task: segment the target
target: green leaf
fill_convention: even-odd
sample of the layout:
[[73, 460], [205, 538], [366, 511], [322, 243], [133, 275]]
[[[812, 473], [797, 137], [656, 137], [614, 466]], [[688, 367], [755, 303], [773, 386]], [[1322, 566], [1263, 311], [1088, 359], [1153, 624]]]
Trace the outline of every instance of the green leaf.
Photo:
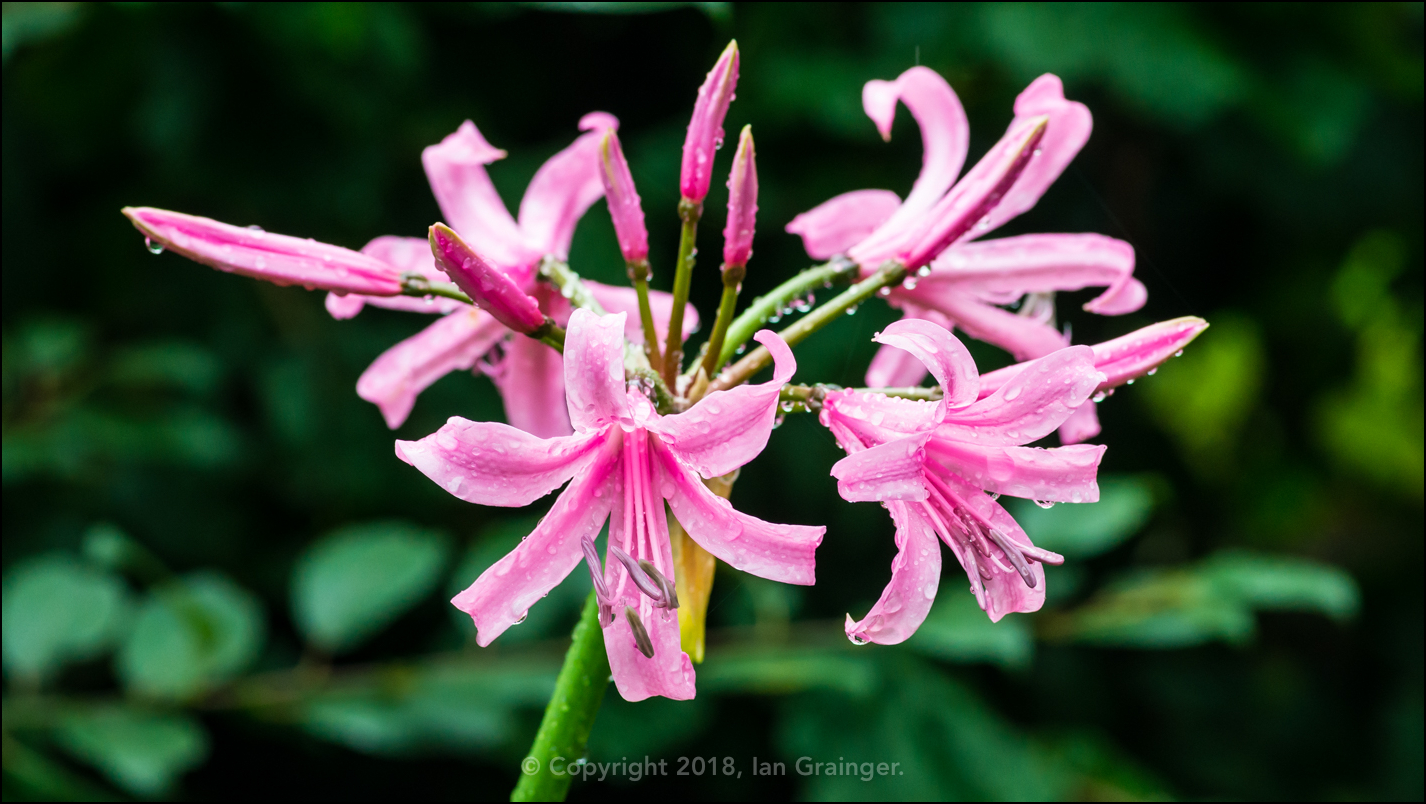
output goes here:
[[741, 646], [729, 646], [709, 651], [707, 658], [698, 671], [699, 691], [777, 694], [813, 689], [833, 689], [854, 695], [865, 695], [875, 688], [877, 681], [876, 669], [866, 656], [854, 654], [850, 648], [819, 648], [753, 644]]
[[125, 584], [113, 574], [88, 566], [65, 554], [51, 554], [23, 561], [7, 575], [3, 585], [3, 660], [6, 671], [38, 681], [50, 676], [66, 663], [98, 656], [114, 644], [128, 621], [131, 606]]
[[380, 522], [344, 527], [318, 542], [299, 560], [293, 580], [293, 613], [302, 632], [317, 648], [334, 653], [353, 648], [388, 625], [430, 593], [437, 582], [448, 555], [447, 541], [438, 534], [403, 522]]
[[1261, 610], [1302, 611], [1318, 612], [1338, 621], [1354, 618], [1360, 607], [1360, 596], [1355, 580], [1344, 571], [1336, 567], [1297, 557], [1263, 555], [1238, 551], [1218, 553], [1205, 563], [1204, 570], [1220, 593], [1234, 596], [1245, 604]]
[[1036, 545], [1071, 558], [1088, 558], [1111, 550], [1139, 531], [1148, 519], [1155, 502], [1150, 480], [1144, 477], [1106, 476], [1099, 479], [1100, 499], [1097, 503], [1059, 504], [1049, 509], [1040, 508], [1030, 501], [1018, 499], [1005, 501], [1008, 509]]
[[180, 699], [193, 697], [240, 673], [255, 659], [262, 646], [265, 628], [261, 606], [256, 597], [224, 577], [213, 573], [200, 573], [158, 588], [145, 600], [133, 629], [118, 658], [118, 674], [129, 689], [146, 695]]
[[72, 755], [98, 769], [114, 782], [136, 796], [157, 797], [168, 792], [179, 775], [202, 763], [209, 753], [208, 737], [200, 723], [187, 715], [151, 713], [129, 708], [104, 708], [79, 711], [66, 716], [54, 733], [55, 741]]
[[993, 624], [961, 585], [956, 585], [953, 595], [950, 590], [942, 590], [927, 618], [906, 644], [912, 649], [927, 655], [955, 662], [992, 662], [1008, 668], [1027, 667], [1033, 654], [1033, 638], [1026, 617], [1009, 617]]
[[108, 367], [108, 379], [118, 385], [140, 387], [172, 387], [196, 394], [204, 394], [215, 390], [222, 376], [222, 362], [210, 351], [197, 344], [181, 341], [162, 341], [122, 348], [114, 354]]

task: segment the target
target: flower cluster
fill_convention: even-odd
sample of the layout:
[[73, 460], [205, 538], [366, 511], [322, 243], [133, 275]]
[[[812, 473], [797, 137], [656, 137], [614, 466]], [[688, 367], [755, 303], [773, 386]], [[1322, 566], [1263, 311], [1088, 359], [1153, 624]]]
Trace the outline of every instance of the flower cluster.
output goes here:
[[[337, 319], [353, 318], [367, 305], [436, 316], [435, 322], [381, 354], [356, 383], [358, 396], [375, 404], [392, 430], [403, 425], [421, 391], [452, 370], [475, 370], [493, 379], [502, 395], [508, 424], [452, 418], [432, 435], [395, 442], [396, 455], [464, 502], [523, 507], [564, 487], [534, 532], [451, 601], [472, 617], [480, 646], [490, 644], [582, 563], [588, 570], [614, 681], [624, 698], [693, 698], [711, 570], [691, 571], [701, 556], [780, 583], [811, 584], [824, 527], [770, 523], [737, 511], [727, 499], [735, 474], [764, 450], [780, 411], [813, 410], [848, 455], [829, 469], [844, 500], [882, 502], [893, 520], [898, 551], [887, 587], [869, 614], [845, 626], [853, 642], [892, 644], [907, 639], [925, 619], [940, 585], [943, 541], [965, 572], [973, 595], [991, 620], [1040, 608], [1046, 591], [1043, 565], [1064, 560], [1035, 544], [996, 499], [1005, 494], [1050, 503], [1097, 501], [1096, 475], [1105, 446], [1080, 443], [1100, 433], [1093, 403], [1175, 355], [1208, 325], [1197, 317], [1161, 322], [1101, 344], [1074, 346], [1055, 325], [1055, 292], [1105, 287], [1084, 309], [1109, 316], [1138, 311], [1147, 299], [1129, 244], [1096, 234], [1032, 234], [981, 241], [980, 237], [1034, 206], [1089, 138], [1092, 117], [1051, 74], [1037, 79], [1017, 98], [1006, 134], [963, 176], [970, 129], [958, 97], [941, 76], [922, 66], [864, 86], [863, 107], [885, 139], [901, 103], [919, 124], [925, 148], [922, 171], [905, 200], [886, 190], [855, 190], [830, 199], [786, 224], [821, 265], [802, 271], [737, 315], [737, 300], [753, 251], [759, 183], [751, 127], [742, 129], [731, 168], [721, 274], [723, 298], [704, 351], [686, 367], [683, 343], [700, 321], [687, 299], [695, 258], [694, 243], [739, 74], [739, 51], [732, 42], [700, 87], [683, 149], [679, 211], [684, 225], [670, 293], [651, 291], [648, 237], [640, 198], [612, 116], [594, 111], [578, 121], [582, 135], [539, 168], [513, 217], [494, 189], [486, 167], [505, 156], [468, 120], [421, 157], [443, 217], [423, 239], [379, 236], [358, 251], [154, 208], [123, 210], [151, 245], [231, 273], [327, 291], [326, 308]], [[906, 315], [874, 338], [883, 346], [866, 372], [867, 389], [788, 385], [797, 367], [791, 348], [849, 309], [879, 295]], [[577, 221], [604, 197], [632, 287], [621, 288], [583, 280], [567, 262]], [[824, 281], [849, 286], [779, 334], [763, 327]], [[1020, 363], [982, 375], [953, 329], [1003, 348]], [[1062, 447], [1033, 446], [1058, 429]], [[759, 385], [747, 381], [770, 364], [772, 377]], [[761, 346], [730, 364], [750, 339]], [[608, 527], [603, 559], [596, 542]]]

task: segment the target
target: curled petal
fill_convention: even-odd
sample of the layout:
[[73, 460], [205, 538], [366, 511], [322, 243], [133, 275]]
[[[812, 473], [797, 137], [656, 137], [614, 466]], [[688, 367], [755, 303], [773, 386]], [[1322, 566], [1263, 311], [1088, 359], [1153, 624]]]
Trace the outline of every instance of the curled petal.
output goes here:
[[878, 601], [861, 621], [854, 623], [848, 615], [845, 627], [847, 636], [855, 641], [870, 642], [887, 645], [903, 642], [916, 631], [928, 615], [938, 589], [942, 562], [939, 544], [932, 526], [917, 503], [894, 501], [886, 504], [896, 527], [895, 539], [898, 553], [892, 564], [892, 577]]
[[394, 296], [403, 292], [399, 273], [384, 262], [351, 250], [310, 240], [225, 224], [212, 219], [152, 208], [125, 207], [122, 211], [147, 239], [187, 258], [220, 270], [264, 280], [280, 285], [298, 285], [345, 294], [352, 293], [376, 296]]
[[1135, 263], [1133, 247], [1124, 241], [1095, 234], [1034, 234], [961, 244], [948, 249], [931, 264], [931, 273], [913, 290], [901, 289], [900, 294], [907, 298], [934, 295], [936, 288], [947, 287], [985, 299], [1016, 297], [1026, 293], [1078, 290], [1085, 287], [1104, 286], [1109, 289], [1084, 306], [1087, 311], [1110, 316], [1136, 311], [1146, 300], [1146, 290], [1132, 275]]
[[483, 255], [503, 266], [515, 266], [531, 262], [541, 256], [525, 246], [519, 227], [509, 213], [489, 177], [485, 166], [506, 156], [506, 152], [490, 145], [472, 122], [468, 120], [440, 143], [423, 149], [422, 162], [444, 219], [463, 237], [480, 244]]
[[661, 435], [665, 443], [685, 462], [705, 477], [715, 477], [727, 474], [749, 462], [765, 448], [774, 424], [779, 390], [795, 371], [797, 362], [781, 337], [768, 330], [761, 330], [753, 337], [770, 350], [774, 360], [774, 377], [771, 382], [755, 385], [741, 385], [727, 390], [711, 392], [686, 411], [649, 422], [648, 429]]
[[600, 316], [580, 307], [571, 314], [565, 344], [565, 384], [569, 419], [577, 432], [591, 432], [629, 417], [623, 361], [624, 332], [626, 315], [622, 313]]
[[694, 202], [702, 202], [709, 189], [714, 154], [723, 137], [722, 125], [734, 94], [738, 77], [740, 57], [736, 42], [729, 43], [700, 87], [683, 148], [680, 181], [681, 197]]
[[516, 332], [528, 334], [545, 324], [545, 315], [540, 311], [537, 301], [522, 290], [504, 272], [467, 245], [456, 232], [443, 224], [438, 223], [430, 227], [430, 246], [438, 267], [469, 296], [476, 305], [487, 311], [505, 326]]
[[453, 598], [451, 603], [471, 616], [477, 629], [477, 643], [486, 647], [506, 629], [523, 619], [529, 609], [569, 574], [583, 560], [582, 539], [596, 537], [609, 515], [611, 500], [621, 495], [620, 475], [612, 469], [618, 466], [618, 439], [609, 439], [585, 465], [585, 469], [559, 497], [535, 530], [512, 551], [489, 568], [468, 588]]
[[[929, 287], [918, 285], [914, 292], [915, 303], [936, 310], [967, 334], [1005, 349], [1017, 359], [1022, 361], [1040, 357], [1068, 345], [1065, 336], [1047, 324], [1030, 317], [1018, 315], [979, 300], [948, 285], [939, 284]], [[892, 293], [893, 300], [910, 291], [899, 289]]]
[[[585, 286], [604, 309], [610, 313], [626, 313], [625, 336], [632, 343], [643, 343], [645, 339], [641, 328], [637, 292], [634, 288], [625, 286], [612, 286], [584, 279]], [[649, 290], [649, 302], [659, 343], [665, 341], [673, 300], [672, 294], [661, 291]], [[699, 319], [696, 307], [686, 303], [683, 322], [683, 336], [685, 340], [699, 328]]]
[[589, 466], [599, 447], [609, 440], [599, 435], [577, 435], [544, 440], [502, 423], [472, 421], [459, 417], [452, 417], [437, 432], [417, 441], [396, 441], [396, 455], [420, 471], [454, 496], [468, 502], [485, 505], [515, 507], [527, 505], [546, 495]]
[[1086, 346], [1071, 346], [1025, 364], [1022, 370], [992, 394], [965, 408], [950, 411], [936, 432], [939, 437], [971, 443], [991, 445], [1019, 445], [1033, 442], [1047, 435], [1062, 424], [1080, 405], [1084, 404], [1104, 378], [1093, 365], [1093, 352]]
[[962, 408], [978, 399], [979, 377], [974, 360], [965, 346], [947, 329], [929, 321], [912, 318], [905, 318], [888, 326], [873, 338], [877, 342], [905, 350], [921, 361], [936, 379], [944, 394], [942, 404], [947, 408]]
[[1032, 208], [1048, 188], [1060, 175], [1087, 141], [1092, 130], [1092, 115], [1083, 104], [1064, 99], [1062, 81], [1054, 74], [1045, 74], [1036, 79], [1017, 98], [1014, 108], [1016, 118], [1012, 125], [1024, 119], [1042, 116], [1048, 117], [1049, 122], [1038, 152], [1000, 204], [990, 212], [983, 231], [989, 231]]
[[528, 185], [519, 209], [519, 224], [527, 245], [539, 255], [551, 254], [560, 259], [566, 259], [576, 225], [585, 212], [604, 194], [603, 181], [600, 176], [600, 145], [606, 132], [618, 129], [618, 121], [614, 116], [601, 112], [590, 112], [579, 121], [579, 130], [586, 131], [569, 146], [545, 162]]
[[548, 345], [530, 338], [516, 336], [506, 343], [504, 356], [494, 377], [502, 398], [508, 423], [537, 437], [550, 438], [569, 435], [572, 431], [565, 398], [564, 362], [560, 354]]
[[848, 502], [899, 500], [919, 501], [927, 499], [928, 493], [922, 478], [925, 457], [924, 448], [930, 432], [886, 442], [849, 455], [832, 466], [831, 473], [838, 481], [838, 492]]
[[900, 198], [891, 190], [865, 189], [848, 192], [834, 197], [811, 209], [796, 216], [785, 228], [788, 233], [801, 236], [806, 253], [814, 259], [826, 259], [845, 252], [856, 244], [865, 239], [891, 216], [901, 204]]
[[724, 266], [741, 266], [747, 263], [751, 255], [756, 220], [758, 187], [754, 142], [749, 124], [743, 128], [728, 183], [729, 193], [727, 221], [724, 232]]
[[825, 527], [772, 524], [735, 510], [728, 501], [714, 494], [687, 468], [681, 465], [671, 450], [654, 439], [650, 443], [661, 473], [661, 493], [667, 499], [674, 516], [696, 542], [714, 556], [737, 569], [780, 582], [811, 586], [815, 581], [815, 551], [825, 533]]
[[490, 316], [467, 306], [465, 310], [442, 317], [415, 335], [400, 342], [382, 353], [359, 378], [356, 391], [361, 398], [378, 406], [389, 428], [396, 429], [406, 420], [418, 394], [451, 371], [471, 369], [508, 331]]
[[869, 365], [864, 381], [868, 387], [878, 388], [919, 386], [929, 372], [923, 363], [912, 354], [904, 350], [889, 346], [883, 346], [878, 349]]
[[1061, 425], [1059, 429], [1060, 442], [1065, 445], [1071, 445], [1078, 444], [1096, 436], [1101, 432], [1101, 428], [1094, 403], [1090, 402], [1080, 405]]
[[1099, 445], [1076, 445], [1049, 449], [971, 444], [933, 437], [927, 445], [927, 453], [942, 466], [983, 489], [1000, 494], [1038, 500], [1081, 503], [1098, 501], [1097, 469], [1106, 447]]

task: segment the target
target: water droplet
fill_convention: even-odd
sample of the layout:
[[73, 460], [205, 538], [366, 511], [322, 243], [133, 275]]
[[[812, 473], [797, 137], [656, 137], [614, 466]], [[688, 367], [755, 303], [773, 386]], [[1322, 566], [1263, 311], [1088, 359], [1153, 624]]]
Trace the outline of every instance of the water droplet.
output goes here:
[[1133, 379], [1129, 379], [1125, 384], [1130, 385], [1134, 384], [1135, 380]]
[[1157, 370], [1157, 368], [1153, 368], [1148, 371], [1147, 374], [1149, 376], [1156, 374]]
[[1022, 389], [1020, 385], [1017, 384], [1012, 386], [1006, 390], [1004, 398], [1007, 402], [1016, 399], [1020, 394]]
[[858, 308], [856, 306], [852, 306], [846, 310], [846, 315], [854, 315], [857, 311]]
[[849, 640], [855, 645], [859, 646], [868, 644], [870, 641], [856, 634], [849, 635]]
[[934, 582], [928, 582], [923, 589], [924, 596], [929, 600], [934, 600], [937, 590], [937, 584]]
[[1183, 350], [1179, 350], [1175, 352], [1174, 357], [1179, 357], [1183, 355]]
[[257, 225], [250, 225], [246, 227], [252, 234], [255, 239], [261, 239], [265, 237], [266, 233], [264, 229]]
[[929, 276], [931, 272], [931, 268], [927, 265], [923, 266], [916, 271], [917, 275], [921, 277], [925, 277]]
[[1043, 509], [1049, 509], [1053, 507], [1056, 503], [1050, 501], [1034, 500], [1035, 505]]
[[992, 501], [996, 501], [1000, 498], [1001, 494], [998, 492], [993, 492], [989, 495]]
[[519, 615], [519, 616], [511, 625], [517, 625], [523, 623], [526, 619], [528, 615], [528, 610]]
[[1099, 391], [1093, 395], [1092, 402], [1099, 403], [1103, 401], [1108, 397], [1107, 393], [1103, 391]]
[[771, 428], [775, 429], [779, 428], [784, 422], [786, 416], [779, 414], [775, 419]]
[[149, 238], [145, 236], [144, 240], [147, 250], [151, 253], [156, 255], [164, 253], [165, 248], [163, 244], [154, 242]]
[[888, 297], [891, 293], [890, 287], [883, 287], [878, 290], [878, 295], [884, 297]]

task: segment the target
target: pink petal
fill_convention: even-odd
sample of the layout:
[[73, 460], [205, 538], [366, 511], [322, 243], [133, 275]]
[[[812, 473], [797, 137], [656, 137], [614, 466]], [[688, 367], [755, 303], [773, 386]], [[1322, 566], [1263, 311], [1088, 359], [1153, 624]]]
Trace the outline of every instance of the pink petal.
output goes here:
[[[1007, 572], [992, 571], [992, 579], [983, 582], [986, 591], [987, 615], [995, 623], [1009, 613], [1038, 611], [1043, 605], [1045, 594], [1045, 581], [1043, 565], [1037, 561], [1029, 564], [1037, 583], [1031, 589], [1014, 570]], [[1032, 546], [1030, 539], [1004, 508], [978, 489], [966, 483], [954, 475], [950, 474], [941, 477], [942, 482], [957, 494], [968, 507], [1015, 543], [1026, 546]], [[947, 542], [964, 568], [966, 564], [963, 554], [966, 545], [958, 539], [952, 539]]]
[[470, 242], [478, 243], [483, 254], [504, 268], [531, 262], [541, 256], [525, 246], [518, 226], [509, 213], [486, 172], [485, 166], [506, 156], [506, 152], [490, 145], [471, 121], [467, 120], [439, 144], [424, 148], [421, 160], [445, 221]]
[[1060, 442], [1065, 445], [1071, 445], [1078, 444], [1096, 436], [1102, 431], [1097, 415], [1097, 411], [1094, 403], [1090, 402], [1081, 405], [1062, 423], [1059, 429]]
[[526, 337], [516, 336], [506, 343], [505, 354], [495, 378], [505, 407], [507, 421], [514, 427], [540, 437], [549, 438], [569, 435], [572, 431], [565, 396], [565, 362], [559, 353], [547, 345]]
[[1014, 108], [1016, 117], [1011, 126], [1027, 118], [1049, 116], [1049, 123], [1036, 155], [1001, 202], [990, 214], [982, 231], [994, 229], [1033, 207], [1048, 188], [1060, 175], [1087, 141], [1092, 130], [1092, 115], [1082, 103], [1064, 100], [1062, 81], [1054, 74], [1045, 74], [1038, 78], [1018, 96]]
[[581, 308], [571, 313], [565, 343], [565, 385], [569, 418], [576, 432], [591, 432], [630, 417], [627, 401], [623, 357], [625, 313], [600, 316]]
[[939, 437], [971, 443], [991, 445], [1018, 445], [1032, 442], [1047, 435], [1062, 424], [1079, 406], [1085, 403], [1104, 377], [1093, 366], [1093, 353], [1087, 346], [1070, 346], [1031, 362], [993, 394], [965, 408], [950, 411], [936, 432]]
[[476, 422], [453, 416], [437, 432], [417, 441], [396, 441], [396, 455], [420, 471], [454, 496], [471, 503], [510, 507], [524, 506], [548, 494], [588, 466], [598, 447], [608, 439], [598, 434], [583, 434], [545, 440], [500, 422]]
[[536, 300], [527, 294], [504, 271], [468, 245], [456, 232], [443, 224], [437, 223], [430, 227], [430, 246], [439, 268], [469, 296], [476, 305], [487, 311], [508, 328], [523, 334], [532, 333], [544, 324], [545, 317]]
[[[608, 313], [626, 313], [625, 336], [631, 343], [639, 344], [644, 343], [636, 290], [631, 287], [611, 286], [584, 279], [584, 283], [595, 299]], [[667, 328], [672, 308], [672, 294], [660, 291], [649, 290], [649, 301], [655, 329], [659, 342], [664, 342], [667, 335]], [[696, 308], [688, 303], [685, 307], [683, 334], [685, 340], [699, 328], [699, 318]]]
[[974, 360], [965, 346], [947, 329], [932, 322], [913, 318], [904, 318], [886, 327], [872, 339], [877, 342], [907, 351], [921, 361], [936, 379], [944, 394], [942, 405], [948, 408], [964, 407], [977, 399], [979, 387], [979, 377]]
[[893, 291], [892, 300], [905, 296], [919, 305], [938, 311], [967, 334], [1009, 351], [1016, 359], [1022, 361], [1042, 356], [1067, 345], [1066, 337], [1050, 326], [1027, 316], [1021, 316], [983, 302], [944, 283], [918, 285], [914, 291], [899, 289]]
[[612, 500], [620, 495], [618, 437], [607, 439], [586, 439], [593, 448], [589, 459], [581, 462], [583, 470], [560, 496], [535, 530], [512, 551], [489, 568], [468, 588], [453, 598], [451, 603], [471, 616], [477, 629], [477, 643], [486, 647], [509, 627], [523, 619], [529, 608], [563, 580], [583, 559], [581, 541], [584, 537], [595, 538], [609, 515]]
[[737, 569], [780, 582], [804, 585], [815, 584], [815, 551], [825, 533], [825, 527], [772, 524], [735, 510], [728, 501], [710, 492], [690, 469], [680, 464], [670, 449], [651, 438], [651, 452], [657, 456], [661, 479], [661, 494], [667, 499], [674, 516], [696, 542], [714, 556]]
[[924, 364], [912, 354], [901, 349], [889, 346], [881, 346], [873, 357], [864, 379], [866, 386], [876, 388], [909, 387], [919, 386], [928, 372]]
[[396, 429], [404, 422], [421, 392], [451, 371], [470, 369], [498, 341], [509, 331], [488, 315], [467, 306], [466, 310], [442, 317], [417, 334], [398, 343], [381, 354], [358, 379], [357, 392], [361, 398], [378, 406], [389, 428]]
[[735, 41], [729, 43], [700, 87], [683, 146], [680, 179], [680, 189], [682, 198], [701, 203], [708, 191], [715, 151], [723, 139], [723, 123], [730, 104], [733, 99], [739, 73], [740, 55]]
[[590, 206], [604, 195], [603, 181], [600, 176], [600, 145], [606, 131], [618, 129], [618, 120], [604, 112], [591, 112], [579, 120], [579, 129], [588, 132], [544, 163], [529, 184], [520, 206], [519, 223], [527, 245], [541, 255], [550, 254], [561, 260], [566, 259], [576, 224]]
[[[325, 307], [331, 316], [337, 320], [346, 320], [355, 317], [365, 305], [366, 300], [378, 297], [367, 297], [356, 294], [350, 294], [340, 295], [330, 291], [325, 298]], [[380, 297], [384, 298], [404, 298], [402, 297]]]
[[890, 190], [866, 189], [842, 193], [795, 217], [785, 228], [788, 233], [800, 236], [807, 254], [814, 259], [826, 259], [845, 252], [868, 236], [890, 217], [901, 204], [900, 198]]
[[916, 631], [928, 615], [938, 589], [942, 563], [940, 550], [935, 531], [916, 503], [893, 501], [886, 504], [896, 526], [895, 539], [898, 553], [892, 564], [892, 577], [878, 601], [861, 621], [853, 622], [848, 614], [845, 628], [846, 634], [853, 640], [888, 645], [902, 643]]
[[152, 208], [125, 207], [122, 211], [147, 239], [177, 254], [219, 270], [264, 280], [280, 285], [301, 285], [309, 289], [383, 296], [399, 295], [402, 291], [399, 272], [379, 260], [351, 250], [306, 239], [270, 233], [259, 229], [234, 226], [206, 218]]
[[1101, 445], [1078, 445], [1047, 449], [1007, 446], [980, 445], [932, 437], [925, 450], [935, 461], [974, 485], [994, 493], [1030, 499], [1059, 502], [1098, 502], [1099, 494], [1096, 478], [1098, 466], [1106, 447]]
[[1087, 311], [1115, 316], [1137, 310], [1146, 299], [1146, 290], [1132, 275], [1135, 263], [1133, 247], [1122, 241], [1096, 234], [1033, 234], [972, 243], [960, 243], [946, 250], [933, 263], [930, 275], [922, 279], [915, 290], [900, 289], [899, 294], [911, 299], [943, 286], [984, 298], [1015, 297], [1031, 292], [1070, 291], [1092, 286], [1106, 286], [1108, 290], [1084, 306]]
[[[965, 162], [969, 136], [969, 127], [964, 110], [956, 94], [941, 76], [928, 68], [918, 66], [907, 70], [893, 82], [874, 80], [867, 83], [863, 90], [863, 108], [876, 124], [883, 138], [889, 140], [897, 100], [906, 105], [921, 128], [923, 143], [923, 166], [910, 194], [898, 210], [856, 249], [858, 254], [891, 256], [895, 246], [943, 196], [955, 182]], [[881, 259], [862, 263], [867, 267], [874, 267]]]
[[935, 427], [943, 417], [942, 407], [939, 402], [902, 399], [871, 392], [847, 389], [830, 392], [825, 397], [820, 418], [823, 424], [831, 429], [845, 448], [843, 432], [855, 435], [859, 444], [867, 446], [883, 443]]
[[831, 469], [832, 476], [838, 479], [838, 493], [848, 502], [898, 500], [921, 501], [929, 496], [922, 478], [925, 458], [924, 447], [931, 433], [925, 433], [890, 441], [849, 455], [836, 463]]
[[680, 459], [706, 477], [716, 477], [729, 473], [751, 461], [765, 448], [775, 421], [778, 397], [782, 386], [795, 372], [796, 363], [790, 349], [780, 337], [768, 330], [761, 330], [753, 337], [768, 348], [774, 359], [774, 379], [768, 383], [737, 386], [729, 390], [711, 392], [685, 412], [658, 418], [648, 424], [648, 429], [659, 434]]

